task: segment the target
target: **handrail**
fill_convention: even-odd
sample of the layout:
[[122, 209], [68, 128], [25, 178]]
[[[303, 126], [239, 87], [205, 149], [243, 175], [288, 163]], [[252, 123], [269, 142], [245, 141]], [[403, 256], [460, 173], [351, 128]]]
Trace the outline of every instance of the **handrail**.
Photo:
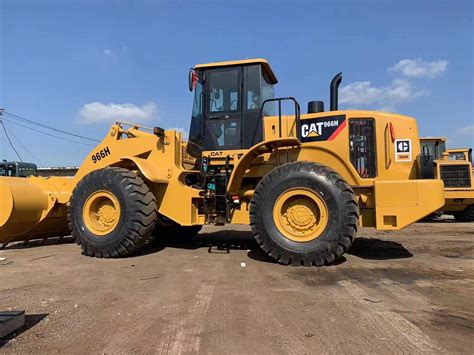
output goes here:
[[390, 127], [388, 122], [385, 127], [384, 134], [384, 143], [385, 163], [385, 169], [387, 169], [390, 167], [391, 163], [391, 156], [390, 151], [391, 153], [390, 140], [390, 136], [389, 138], [390, 131]]
[[[277, 138], [282, 138], [282, 101], [293, 101], [295, 106], [295, 114], [296, 132], [300, 132], [300, 106], [297, 100], [293, 97], [283, 97], [279, 98], [275, 98], [269, 99], [264, 100], [261, 106], [259, 116], [260, 119], [258, 123], [262, 122], [262, 128], [263, 126], [263, 112], [265, 104], [269, 102], [273, 102], [278, 101], [278, 107], [279, 129], [279, 137]], [[255, 143], [255, 139], [258, 128], [257, 124], [252, 142]]]

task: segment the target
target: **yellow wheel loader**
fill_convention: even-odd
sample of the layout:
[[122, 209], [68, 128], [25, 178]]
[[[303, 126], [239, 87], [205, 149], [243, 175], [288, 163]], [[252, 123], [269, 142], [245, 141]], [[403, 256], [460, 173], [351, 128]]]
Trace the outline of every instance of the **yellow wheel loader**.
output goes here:
[[445, 189], [445, 204], [440, 210], [443, 214], [453, 215], [456, 220], [460, 222], [474, 222], [474, 188], [472, 158], [472, 149], [468, 148], [446, 149], [447, 138], [443, 137], [426, 137], [420, 139], [421, 148], [424, 153], [421, 163], [421, 176], [425, 178], [438, 178], [444, 181]]
[[323, 101], [313, 101], [308, 104], [308, 114], [301, 114], [299, 103], [292, 97], [274, 98], [274, 89], [277, 79], [268, 62], [262, 58], [195, 65], [189, 72], [189, 89], [195, 93], [188, 142], [183, 141], [181, 133], [156, 127], [150, 129], [133, 124], [119, 123], [113, 125], [103, 140], [86, 158], [74, 178], [0, 178], [1, 211], [0, 216], [0, 242], [7, 242], [71, 233], [86, 255], [98, 257], [128, 256], [154, 237], [193, 235], [205, 224], [249, 224], [258, 243], [266, 253], [279, 263], [307, 266], [329, 264], [340, 258], [352, 244], [359, 226], [368, 226], [383, 230], [398, 230], [439, 209], [444, 203], [443, 183], [439, 178], [419, 179], [418, 159], [421, 153], [416, 121], [412, 117], [373, 111], [338, 110], [338, 88], [343, 75], [336, 75], [330, 85], [330, 110], [325, 112]]

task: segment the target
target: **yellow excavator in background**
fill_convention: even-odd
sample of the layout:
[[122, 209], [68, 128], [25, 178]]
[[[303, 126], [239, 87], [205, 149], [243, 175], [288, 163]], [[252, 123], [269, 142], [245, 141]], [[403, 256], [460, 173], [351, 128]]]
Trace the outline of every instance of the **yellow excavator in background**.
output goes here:
[[426, 137], [420, 139], [422, 149], [425, 159], [423, 163], [422, 176], [442, 179], [445, 186], [445, 203], [439, 212], [445, 214], [452, 215], [458, 222], [474, 222], [474, 189], [472, 157], [472, 148], [464, 148], [446, 149], [447, 137]]
[[[338, 110], [338, 87], [343, 77], [339, 73], [331, 82], [330, 109], [326, 112], [322, 101], [310, 101], [307, 114], [300, 114], [300, 104], [292, 97], [274, 98], [274, 89], [277, 79], [268, 62], [262, 58], [196, 65], [189, 73], [189, 88], [194, 94], [189, 140], [185, 143], [180, 132], [117, 122], [111, 127], [104, 138], [85, 159], [74, 178], [50, 177], [0, 178], [0, 241], [4, 243], [71, 233], [85, 255], [100, 257], [120, 257], [134, 253], [154, 236], [196, 234], [202, 225], [249, 224], [258, 243], [267, 254], [279, 263], [307, 266], [329, 264], [340, 258], [351, 245], [360, 226], [374, 227], [380, 230], [398, 230], [439, 209], [444, 203], [443, 181], [436, 178], [418, 178], [423, 158], [415, 119], [401, 115], [372, 111]], [[292, 115], [283, 115], [284, 103], [291, 103]]]

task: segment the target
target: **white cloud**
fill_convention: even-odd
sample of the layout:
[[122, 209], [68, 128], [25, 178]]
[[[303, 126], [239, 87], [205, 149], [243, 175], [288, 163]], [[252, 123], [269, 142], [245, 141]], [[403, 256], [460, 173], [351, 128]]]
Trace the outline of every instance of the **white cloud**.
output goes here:
[[444, 60], [429, 61], [425, 61], [419, 58], [414, 59], [402, 59], [396, 64], [390, 67], [389, 71], [393, 72], [397, 72], [407, 77], [414, 77], [419, 78], [424, 77], [433, 78], [441, 74], [446, 71], [448, 65], [448, 61]]
[[419, 97], [429, 95], [429, 91], [417, 89], [411, 82], [406, 79], [394, 79], [389, 85], [380, 87], [372, 86], [371, 82], [369, 81], [354, 82], [342, 87], [340, 91], [340, 103], [344, 104], [348, 104], [352, 106], [362, 107], [373, 106], [370, 108], [378, 107], [381, 109], [389, 111], [395, 111], [397, 105], [410, 101]]
[[456, 133], [464, 135], [472, 135], [470, 136], [474, 137], [474, 124], [472, 124], [465, 127], [461, 128], [456, 131]]
[[106, 104], [99, 102], [93, 102], [84, 105], [79, 112], [78, 117], [79, 121], [85, 123], [112, 123], [118, 121], [125, 121], [137, 123], [149, 120], [153, 118], [157, 119], [157, 106], [154, 102], [149, 102], [140, 107], [136, 105], [128, 103], [119, 104], [111, 103]]
[[111, 49], [104, 49], [103, 53], [108, 56], [112, 56], [114, 55], [114, 51]]

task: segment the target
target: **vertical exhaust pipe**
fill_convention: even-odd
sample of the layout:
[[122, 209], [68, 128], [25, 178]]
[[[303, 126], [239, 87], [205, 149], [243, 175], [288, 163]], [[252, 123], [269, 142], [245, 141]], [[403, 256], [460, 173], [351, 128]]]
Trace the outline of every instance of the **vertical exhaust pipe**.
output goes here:
[[330, 86], [330, 111], [334, 111], [338, 110], [338, 88], [340, 84], [342, 81], [342, 72], [336, 75], [332, 80]]

